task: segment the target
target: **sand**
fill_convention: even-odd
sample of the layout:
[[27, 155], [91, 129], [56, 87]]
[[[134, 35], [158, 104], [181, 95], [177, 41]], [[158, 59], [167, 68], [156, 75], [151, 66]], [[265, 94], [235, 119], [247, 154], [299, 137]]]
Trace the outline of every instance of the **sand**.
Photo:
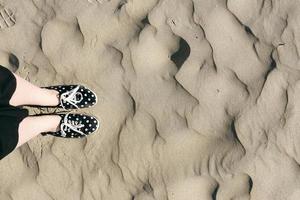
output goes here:
[[[209, 200], [300, 200], [300, 144], [300, 100], [299, 66], [300, 36], [300, 1], [294, 0], [83, 0], [1, 0], [0, 4], [11, 11], [15, 25], [9, 28], [3, 26], [0, 30], [0, 41], [1, 57], [10, 69], [38, 86], [81, 83], [96, 91], [99, 101], [96, 106], [79, 112], [96, 115], [102, 125], [97, 132], [84, 139], [68, 139], [38, 136], [16, 150], [0, 162], [0, 200]], [[49, 110], [29, 108], [31, 113], [47, 113]]]

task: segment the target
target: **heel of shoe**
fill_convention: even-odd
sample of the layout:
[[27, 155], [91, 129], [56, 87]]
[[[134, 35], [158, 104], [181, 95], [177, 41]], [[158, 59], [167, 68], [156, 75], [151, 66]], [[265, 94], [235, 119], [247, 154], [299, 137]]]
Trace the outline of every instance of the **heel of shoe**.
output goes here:
[[50, 133], [46, 132], [42, 132], [41, 134], [42, 136], [46, 136]]

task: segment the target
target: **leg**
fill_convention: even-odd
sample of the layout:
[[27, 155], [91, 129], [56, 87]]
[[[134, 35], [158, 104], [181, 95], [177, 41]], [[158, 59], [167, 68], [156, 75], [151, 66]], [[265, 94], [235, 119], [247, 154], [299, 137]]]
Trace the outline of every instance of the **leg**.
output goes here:
[[59, 104], [59, 100], [57, 96], [58, 92], [54, 90], [43, 89], [39, 87], [32, 84], [21, 77], [13, 73], [16, 79], [17, 84], [16, 89], [9, 102], [9, 104], [13, 106], [30, 105], [36, 105], [51, 106], [55, 106]]
[[61, 118], [59, 115], [46, 115], [44, 116], [29, 116], [23, 119], [19, 125], [19, 138], [18, 143], [16, 147], [17, 148], [23, 144], [27, 142], [36, 136], [43, 132], [50, 132], [48, 131], [54, 132], [59, 130], [59, 126]]

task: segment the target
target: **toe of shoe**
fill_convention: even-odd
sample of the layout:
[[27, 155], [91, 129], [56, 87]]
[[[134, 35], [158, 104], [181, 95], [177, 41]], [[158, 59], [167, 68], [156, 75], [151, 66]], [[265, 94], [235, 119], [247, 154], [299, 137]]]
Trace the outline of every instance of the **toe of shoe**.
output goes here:
[[80, 93], [81, 91], [83, 96], [82, 105], [84, 105], [86, 107], [90, 107], [96, 104], [98, 100], [97, 97], [96, 93], [92, 90], [84, 86], [81, 86]]
[[88, 135], [93, 133], [98, 130], [99, 126], [99, 122], [96, 117], [92, 116], [86, 116], [86, 119], [83, 119], [86, 121], [82, 122], [85, 124], [85, 128], [84, 130]]

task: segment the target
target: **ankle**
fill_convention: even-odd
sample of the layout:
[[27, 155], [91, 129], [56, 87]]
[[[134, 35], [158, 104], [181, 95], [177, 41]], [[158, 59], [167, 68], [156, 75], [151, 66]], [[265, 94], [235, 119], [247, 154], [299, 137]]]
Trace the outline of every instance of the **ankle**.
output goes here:
[[59, 103], [59, 92], [55, 90], [48, 89], [44, 89], [48, 94], [51, 98], [50, 97], [53, 106], [55, 106], [59, 105], [60, 101]]
[[51, 116], [51, 121], [53, 125], [51, 129], [50, 128], [50, 132], [56, 132], [60, 130], [60, 125], [61, 117], [58, 115], [55, 115]]

